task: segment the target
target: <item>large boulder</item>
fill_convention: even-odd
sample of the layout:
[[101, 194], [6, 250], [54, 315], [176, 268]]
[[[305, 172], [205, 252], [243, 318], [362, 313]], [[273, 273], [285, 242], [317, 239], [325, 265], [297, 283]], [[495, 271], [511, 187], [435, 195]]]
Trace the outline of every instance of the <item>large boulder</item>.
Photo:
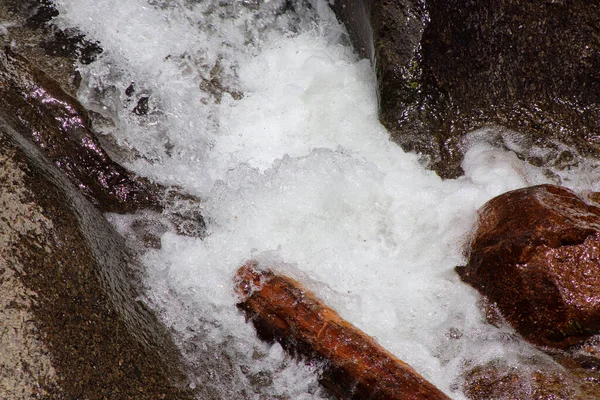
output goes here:
[[457, 269], [462, 279], [480, 291], [501, 313], [510, 324], [526, 339], [534, 344], [557, 348], [566, 348], [583, 342], [591, 336], [600, 332], [600, 207], [579, 197], [567, 188], [549, 185], [541, 185], [508, 192], [491, 200], [480, 209], [478, 225], [470, 246], [467, 266]]
[[496, 125], [521, 133], [526, 144], [553, 149], [542, 158], [537, 154], [522, 154], [534, 163], [562, 167], [577, 162], [577, 155], [600, 155], [600, 130], [597, 123], [600, 117], [600, 37], [597, 33], [597, 22], [600, 18], [599, 3], [581, 0], [567, 1], [543, 1], [509, 0], [490, 1], [448, 0], [340, 0], [333, 4], [334, 11], [347, 26], [351, 37], [361, 55], [371, 58], [377, 71], [381, 122], [387, 127], [394, 139], [406, 150], [418, 152], [427, 157], [430, 165], [441, 177], [455, 177], [462, 173], [460, 166], [464, 149], [463, 137], [470, 131], [483, 126]]
[[135, 300], [139, 295], [134, 284], [133, 264], [120, 237], [97, 210], [33, 145], [25, 140], [4, 120], [0, 120], [0, 397], [7, 399], [35, 398], [124, 399], [192, 399], [192, 394], [186, 384], [184, 369], [168, 333], [143, 303]]

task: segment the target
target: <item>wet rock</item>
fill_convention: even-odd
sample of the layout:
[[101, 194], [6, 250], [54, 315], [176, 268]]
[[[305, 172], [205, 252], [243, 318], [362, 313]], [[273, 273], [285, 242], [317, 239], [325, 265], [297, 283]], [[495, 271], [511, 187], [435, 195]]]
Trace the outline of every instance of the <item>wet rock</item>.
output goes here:
[[529, 371], [516, 367], [512, 368], [501, 362], [476, 367], [465, 373], [463, 389], [466, 397], [473, 400], [482, 399], [512, 400], [541, 398], [546, 399], [561, 399], [572, 398], [572, 392], [568, 388], [563, 377], [556, 371]]
[[102, 51], [99, 44], [88, 40], [78, 31], [71, 29], [67, 31], [62, 30], [53, 25], [51, 19], [57, 16], [58, 12], [51, 0], [5, 0], [0, 3], [0, 24], [6, 28], [0, 35], [0, 43], [2, 47], [8, 46], [14, 51], [31, 60], [35, 60], [35, 65], [56, 80], [63, 89], [73, 96], [76, 92], [82, 78], [75, 67], [75, 62], [89, 63], [97, 57]]
[[594, 370], [574, 369], [566, 369], [557, 364], [547, 362], [542, 365], [535, 366], [524, 363], [517, 366], [510, 366], [503, 360], [496, 360], [485, 365], [473, 367], [464, 374], [462, 389], [467, 398], [475, 400], [484, 399], [507, 400], [536, 399], [568, 399], [591, 400], [600, 398], [600, 388], [598, 384], [599, 372]]
[[428, 7], [425, 0], [389, 0], [383, 1], [361, 0], [343, 0], [334, 2], [332, 7], [339, 19], [346, 24], [352, 41], [361, 56], [371, 60], [377, 76], [380, 119], [382, 123], [390, 132], [393, 139], [402, 146], [404, 150], [417, 152], [429, 159], [429, 165], [442, 176], [449, 177], [458, 175], [461, 167], [449, 164], [448, 160], [454, 160], [458, 157], [457, 140], [447, 132], [448, 116], [450, 105], [447, 94], [438, 89], [430, 69], [423, 61], [422, 42], [424, 31], [429, 21]]
[[[45, 51], [48, 59], [62, 58], [75, 61], [76, 60], [84, 64], [88, 64], [96, 60], [97, 56], [103, 51], [98, 42], [92, 42], [86, 39], [84, 35], [76, 29], [60, 29], [51, 23], [52, 19], [59, 15], [58, 11], [51, 0], [38, 0], [36, 1], [26, 0], [21, 2], [20, 6], [21, 10], [25, 12], [24, 16], [24, 22], [20, 28], [25, 29], [26, 35], [18, 34], [22, 39], [24, 35], [30, 37], [35, 36], [40, 37], [39, 48]], [[25, 49], [19, 46], [19, 50], [24, 51]], [[32, 35], [33, 32], [37, 32], [37, 35]]]
[[223, 68], [219, 59], [211, 70], [208, 78], [203, 78], [199, 86], [201, 90], [209, 94], [215, 102], [216, 104], [220, 104], [225, 93], [229, 94], [233, 98], [238, 101], [243, 97], [242, 93], [223, 84]]
[[[597, 31], [597, 22], [600, 17], [600, 4], [581, 0], [532, 2], [520, 0], [482, 1], [452, 0], [401, 0], [376, 2], [369, 0], [342, 0], [332, 5], [337, 14], [346, 24], [353, 41], [363, 56], [370, 57], [376, 68], [380, 101], [380, 118], [393, 137], [405, 150], [418, 152], [426, 156], [431, 167], [442, 177], [456, 177], [462, 173], [463, 138], [466, 133], [483, 126], [498, 125], [524, 134], [533, 144], [558, 151], [563, 145], [569, 148], [569, 158], [577, 163], [577, 156], [600, 155], [600, 130], [597, 123], [600, 117], [600, 37]], [[542, 162], [561, 167], [564, 156]], [[522, 154], [534, 162], [540, 162], [533, 155]]]
[[73, 29], [59, 30], [50, 38], [41, 43], [41, 47], [45, 50], [48, 55], [53, 56], [61, 56], [66, 58], [71, 56], [72, 54], [76, 54], [79, 61], [83, 64], [89, 64], [96, 60], [97, 56], [103, 51], [98, 42], [91, 42], [87, 41], [84, 35]]
[[468, 266], [456, 268], [462, 279], [480, 291], [492, 304], [498, 308], [507, 321], [527, 340], [538, 345], [559, 348], [564, 348], [581, 343], [600, 331], [600, 207], [584, 200], [565, 188], [549, 185], [541, 185], [508, 192], [491, 200], [480, 209], [477, 230], [470, 245]]
[[134, 107], [133, 112], [138, 115], [147, 115], [149, 110], [149, 104], [148, 106], [149, 100], [149, 96], [143, 96], [139, 98], [139, 99], [136, 106]]
[[[201, 238], [206, 236], [207, 230], [201, 213], [197, 204], [191, 204], [173, 199], [174, 204], [170, 204], [166, 211], [161, 213], [145, 210], [140, 211], [133, 214], [123, 215], [107, 214], [106, 217], [126, 240], [129, 247], [140, 254], [145, 252], [150, 249], [159, 249], [162, 247], [161, 238], [164, 233], [169, 232], [174, 232], [184, 236]], [[176, 207], [177, 202], [180, 202], [180, 207]]]
[[118, 164], [114, 163], [100, 145], [91, 129], [89, 119], [86, 111], [77, 100], [68, 95], [58, 84], [42, 71], [37, 69], [27, 60], [7, 48], [0, 55], [0, 105], [0, 113], [18, 127], [20, 133], [39, 147], [100, 210], [108, 212], [130, 212], [140, 208], [162, 209], [160, 195], [164, 190], [146, 179], [138, 177]]
[[[76, 92], [81, 78], [75, 68], [75, 62], [86, 63], [93, 61], [102, 50], [97, 43], [92, 43], [75, 30], [62, 31], [51, 24], [51, 19], [58, 14], [52, 2], [45, 0], [10, 0], [0, 3], [0, 22], [8, 27], [4, 35], [0, 34], [0, 43], [7, 45], [0, 53], [0, 115], [10, 120], [23, 136], [40, 147], [44, 152], [99, 209], [106, 212], [126, 213], [144, 209], [162, 212], [171, 220], [182, 234], [199, 237], [204, 236], [206, 231], [202, 215], [195, 215], [190, 219], [177, 215], [171, 215], [168, 204], [184, 200], [198, 209], [200, 199], [178, 192], [177, 188], [166, 188], [134, 174], [121, 166], [110, 157], [122, 153], [122, 149], [113, 144], [109, 135], [103, 136], [101, 141], [91, 128], [90, 117], [94, 114], [94, 128], [105, 121], [96, 113], [88, 112], [71, 94]], [[139, 113], [148, 113], [148, 97], [142, 97], [136, 109]], [[130, 91], [132, 95], [135, 90], [133, 84]]]
[[147, 399], [192, 399], [192, 393], [186, 388], [184, 370], [168, 333], [155, 317], [137, 298], [133, 265], [120, 238], [102, 216], [56, 168], [32, 144], [25, 140], [4, 120], [0, 121], [0, 397], [8, 399], [26, 398]]

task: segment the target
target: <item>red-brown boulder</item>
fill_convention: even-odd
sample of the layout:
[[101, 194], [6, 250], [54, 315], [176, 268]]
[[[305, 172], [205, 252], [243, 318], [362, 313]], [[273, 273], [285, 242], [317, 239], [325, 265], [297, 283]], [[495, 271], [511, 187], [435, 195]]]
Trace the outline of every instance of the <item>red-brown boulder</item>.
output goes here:
[[600, 372], [592, 368], [583, 368], [578, 365], [571, 365], [547, 363], [536, 365], [528, 365], [524, 363], [518, 366], [510, 365], [500, 358], [482, 365], [478, 365], [464, 372], [462, 388], [465, 397], [472, 400], [492, 399], [497, 400], [546, 399], [561, 399], [596, 400], [600, 398], [600, 386], [598, 382]]
[[526, 339], [534, 344], [558, 348], [565, 348], [580, 343], [600, 331], [600, 207], [584, 200], [568, 189], [551, 185], [541, 185], [508, 192], [491, 200], [480, 209], [478, 227], [470, 246], [468, 266], [456, 268], [462, 279], [477, 289], [495, 305], [510, 324]]

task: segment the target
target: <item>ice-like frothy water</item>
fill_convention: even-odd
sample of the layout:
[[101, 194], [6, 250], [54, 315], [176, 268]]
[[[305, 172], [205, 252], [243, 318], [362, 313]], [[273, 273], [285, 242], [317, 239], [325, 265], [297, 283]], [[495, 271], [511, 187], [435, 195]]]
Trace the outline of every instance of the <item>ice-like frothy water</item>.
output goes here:
[[[517, 338], [511, 329], [486, 325], [475, 291], [460, 282], [453, 268], [464, 263], [463, 249], [476, 217], [476, 209], [489, 199], [505, 191], [550, 180], [540, 170], [520, 160], [513, 152], [490, 145], [501, 135], [491, 129], [475, 132], [463, 165], [465, 176], [445, 182], [419, 164], [418, 159], [389, 141], [388, 134], [378, 122], [374, 75], [367, 60], [359, 60], [348, 43], [344, 28], [337, 23], [324, 2], [262, 1], [57, 0], [61, 26], [77, 26], [91, 38], [100, 41], [104, 51], [97, 62], [79, 67], [85, 80], [79, 96], [87, 106], [115, 122], [104, 129], [134, 156], [126, 160], [129, 167], [139, 173], [202, 197], [209, 235], [202, 240], [166, 233], [161, 237], [162, 248], [144, 253], [149, 301], [159, 310], [164, 321], [177, 332], [179, 343], [192, 366], [191, 385], [199, 388], [199, 398], [320, 398], [322, 394], [317, 383], [318, 365], [304, 365], [288, 358], [279, 346], [262, 344], [236, 308], [231, 279], [239, 266], [252, 257], [303, 281], [337, 311], [454, 398], [464, 398], [460, 391], [461, 373], [468, 367], [500, 357], [510, 363], [546, 357]], [[564, 178], [573, 188], [598, 186], [598, 181]], [[148, 97], [148, 115], [138, 115], [133, 111], [141, 97]], [[128, 218], [110, 218], [124, 230]], [[505, 134], [505, 148], [518, 146]]]

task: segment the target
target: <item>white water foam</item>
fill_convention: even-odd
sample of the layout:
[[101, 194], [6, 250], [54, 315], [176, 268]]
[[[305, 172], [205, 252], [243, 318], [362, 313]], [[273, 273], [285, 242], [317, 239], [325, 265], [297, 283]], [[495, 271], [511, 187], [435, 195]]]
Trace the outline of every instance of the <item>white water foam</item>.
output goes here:
[[[289, 359], [278, 346], [262, 345], [237, 309], [231, 281], [238, 267], [252, 257], [299, 279], [345, 317], [450, 395], [461, 400], [460, 381], [465, 368], [500, 358], [512, 363], [545, 356], [519, 339], [509, 327], [497, 328], [485, 323], [476, 292], [460, 282], [453, 268], [465, 263], [463, 248], [476, 219], [476, 210], [490, 198], [512, 189], [549, 181], [542, 171], [520, 160], [514, 153], [491, 146], [489, 138], [499, 134], [492, 129], [475, 132], [463, 164], [465, 175], [459, 179], [443, 181], [420, 165], [417, 158], [390, 142], [386, 130], [378, 123], [374, 76], [367, 60], [359, 60], [347, 43], [344, 28], [337, 23], [324, 2], [245, 1], [241, 2], [114, 0], [57, 0], [60, 26], [77, 26], [105, 49], [97, 62], [79, 67], [85, 80], [79, 97], [89, 107], [114, 120], [116, 126], [111, 132], [119, 144], [139, 154], [127, 166], [143, 175], [203, 197], [209, 234], [203, 241], [166, 232], [161, 238], [162, 248], [144, 254], [151, 303], [161, 312], [162, 319], [177, 331], [182, 349], [196, 369], [190, 385], [203, 389], [198, 398], [319, 398], [324, 396], [317, 385], [318, 365], [303, 365]], [[131, 112], [140, 96], [149, 96], [149, 114], [142, 117]], [[570, 179], [571, 186], [599, 186], [599, 181]], [[131, 97], [124, 92], [133, 81], [135, 92]], [[209, 92], [219, 85], [227, 90], [221, 94]]]

